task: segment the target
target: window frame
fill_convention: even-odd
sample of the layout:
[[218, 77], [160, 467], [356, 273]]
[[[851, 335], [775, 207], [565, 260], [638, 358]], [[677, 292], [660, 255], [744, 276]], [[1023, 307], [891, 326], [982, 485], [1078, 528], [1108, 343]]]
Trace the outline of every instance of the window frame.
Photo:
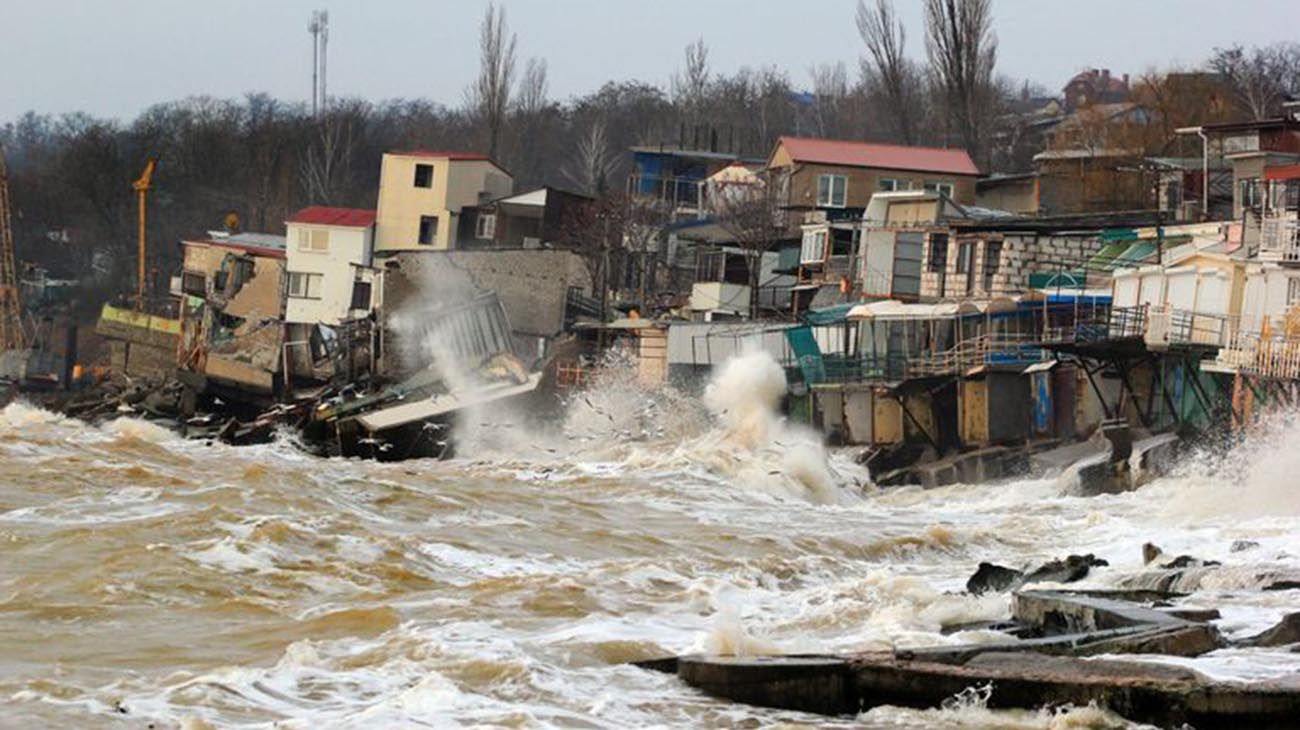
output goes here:
[[923, 182], [923, 189], [928, 192], [932, 192], [941, 193], [950, 199], [952, 198], [955, 192], [955, 186], [952, 182], [948, 182], [935, 180], [928, 180]]
[[1004, 249], [1003, 241], [991, 241], [984, 242], [983, 281], [984, 292], [992, 292], [993, 277], [1000, 271], [1002, 253]]
[[967, 274], [971, 272], [974, 263], [976, 242], [972, 241], [958, 241], [957, 258], [955, 264], [955, 273], [960, 274]]
[[[361, 279], [354, 280], [352, 290], [350, 294], [349, 311], [368, 311], [372, 308], [374, 291], [373, 282]], [[357, 306], [358, 302], [358, 292], [361, 287], [364, 287], [366, 293], [364, 306]]]
[[[286, 298], [318, 301], [323, 298], [323, 274], [311, 272], [291, 272], [286, 272], [287, 276], [285, 289]], [[295, 277], [304, 284], [301, 293], [295, 293]], [[312, 282], [316, 283], [314, 296], [312, 292]]]
[[[817, 264], [824, 264], [829, 254], [829, 244], [830, 240], [828, 227], [820, 229], [805, 231], [801, 240], [800, 265]], [[808, 258], [807, 255], [815, 250], [819, 250], [821, 255], [817, 258]], [[816, 248], [811, 248], [810, 243]]]
[[[438, 236], [439, 219], [438, 216], [425, 216], [423, 215], [419, 217], [417, 234], [417, 244], [423, 246], [432, 246], [436, 244]], [[426, 241], [426, 222], [428, 225], [428, 233]]]
[[[181, 292], [186, 295], [197, 297], [206, 297], [207, 293], [207, 277], [205, 273], [196, 271], [182, 270], [181, 277]], [[197, 292], [187, 286], [187, 278], [192, 283], [196, 277], [200, 285]]]
[[[942, 274], [946, 272], [949, 246], [951, 242], [949, 234], [945, 233], [932, 233], [929, 237], [928, 253], [930, 257], [927, 263], [927, 272], [934, 273]], [[935, 256], [937, 250], [941, 250], [943, 254], [941, 258]]]
[[429, 189], [433, 188], [434, 168], [433, 164], [423, 163], [416, 163], [414, 167], [413, 183], [413, 187], [423, 189]]
[[495, 240], [495, 236], [497, 217], [496, 213], [479, 212], [476, 216], [475, 225], [475, 238], [478, 240]]
[[[817, 183], [817, 207], [832, 208], [845, 208], [847, 203], [847, 176], [833, 173], [818, 174]], [[836, 203], [835, 187], [837, 182], [839, 183], [839, 202]], [[823, 200], [823, 183], [825, 183], [826, 196]]]
[[877, 183], [877, 192], [894, 192], [900, 190], [900, 180], [897, 178], [878, 178]]
[[[297, 247], [298, 251], [306, 253], [329, 253], [331, 236], [328, 228], [298, 228]], [[324, 242], [318, 245], [318, 233]]]

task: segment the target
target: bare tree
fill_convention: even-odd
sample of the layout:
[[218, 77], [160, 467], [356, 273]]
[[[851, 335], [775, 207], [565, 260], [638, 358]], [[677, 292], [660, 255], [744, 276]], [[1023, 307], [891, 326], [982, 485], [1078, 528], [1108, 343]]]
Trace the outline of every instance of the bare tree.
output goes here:
[[685, 65], [682, 71], [673, 75], [670, 82], [670, 89], [673, 101], [685, 110], [688, 121], [693, 125], [699, 121], [703, 106], [708, 96], [711, 74], [708, 61], [709, 50], [702, 37], [685, 47]]
[[505, 122], [514, 79], [516, 37], [512, 32], [507, 39], [508, 28], [505, 9], [490, 3], [484, 16], [480, 29], [480, 67], [478, 76], [467, 92], [469, 105], [479, 122], [487, 127], [489, 139], [488, 150], [490, 156], [497, 155], [502, 128]]
[[790, 235], [788, 219], [781, 203], [789, 183], [783, 172], [764, 171], [714, 180], [709, 185], [707, 207], [715, 223], [722, 228], [741, 250], [746, 262], [750, 292], [750, 318], [757, 318], [760, 311], [760, 292], [762, 267], [764, 255], [774, 250], [778, 242]]
[[818, 136], [840, 137], [844, 134], [841, 123], [849, 94], [847, 70], [842, 62], [816, 65], [809, 70], [813, 83], [813, 104], [812, 109]]
[[904, 144], [910, 145], [916, 142], [916, 121], [914, 113], [917, 79], [915, 70], [904, 54], [906, 35], [904, 26], [896, 15], [891, 0], [876, 0], [870, 10], [863, 0], [859, 0], [856, 13], [856, 24], [869, 56], [869, 61], [864, 60], [864, 71], [877, 80], [888, 106], [888, 114], [892, 119], [898, 139]]
[[626, 199], [622, 219], [622, 242], [631, 268], [629, 273], [636, 290], [636, 300], [644, 310], [648, 309], [648, 301], [657, 283], [657, 274], [663, 253], [661, 245], [663, 231], [672, 219], [672, 207], [658, 196], [629, 195]]
[[337, 203], [336, 198], [351, 164], [351, 160], [356, 144], [358, 120], [357, 110], [335, 105], [329, 108], [315, 122], [316, 134], [300, 160], [300, 172], [305, 194], [310, 202], [324, 204]]
[[1224, 77], [1230, 85], [1240, 107], [1255, 120], [1268, 118], [1277, 114], [1281, 103], [1289, 93], [1300, 92], [1300, 45], [1282, 43], [1247, 51], [1239, 45], [1228, 48], [1217, 48], [1209, 61], [1210, 68]]
[[595, 195], [603, 195], [608, 192], [610, 180], [619, 167], [619, 159], [612, 149], [607, 136], [606, 125], [603, 119], [597, 119], [592, 122], [587, 131], [579, 140], [575, 153], [566, 164], [561, 167], [561, 174], [582, 192]]
[[983, 159], [985, 139], [996, 98], [994, 79], [997, 45], [996, 35], [992, 31], [991, 0], [925, 0], [926, 46], [932, 76], [941, 93], [946, 109], [967, 151], [976, 159]]
[[530, 115], [538, 113], [547, 105], [549, 88], [548, 77], [548, 65], [546, 59], [529, 58], [525, 65], [524, 73], [521, 78], [515, 105], [518, 112], [524, 115]]

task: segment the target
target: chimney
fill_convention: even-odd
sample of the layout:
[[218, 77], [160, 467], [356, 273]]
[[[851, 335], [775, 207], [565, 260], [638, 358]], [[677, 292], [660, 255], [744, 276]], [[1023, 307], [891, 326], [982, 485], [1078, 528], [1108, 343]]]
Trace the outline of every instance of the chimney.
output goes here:
[[1129, 87], [1130, 77], [1128, 73], [1124, 73], [1122, 77], [1123, 84], [1126, 89]]
[[1110, 79], [1110, 69], [1102, 69], [1101, 74], [1101, 80], [1104, 87], [1108, 87]]

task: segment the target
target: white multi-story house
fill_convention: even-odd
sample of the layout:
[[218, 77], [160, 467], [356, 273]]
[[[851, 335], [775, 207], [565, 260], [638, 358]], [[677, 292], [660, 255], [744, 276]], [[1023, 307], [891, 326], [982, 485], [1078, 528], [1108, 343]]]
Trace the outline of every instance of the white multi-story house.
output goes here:
[[345, 320], [366, 316], [377, 306], [381, 288], [376, 283], [376, 270], [371, 267], [374, 244], [376, 214], [373, 210], [312, 206], [299, 211], [287, 221], [287, 245], [285, 322], [292, 324], [320, 324], [334, 326]]

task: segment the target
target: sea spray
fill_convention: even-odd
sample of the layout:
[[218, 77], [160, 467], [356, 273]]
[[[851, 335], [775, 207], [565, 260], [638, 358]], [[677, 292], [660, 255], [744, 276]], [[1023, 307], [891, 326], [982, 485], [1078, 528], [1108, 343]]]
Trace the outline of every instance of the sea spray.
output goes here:
[[1160, 491], [1168, 492], [1171, 498], [1166, 504], [1167, 511], [1174, 517], [1208, 517], [1225, 514], [1247, 517], [1300, 517], [1300, 492], [1295, 477], [1300, 473], [1300, 450], [1294, 447], [1300, 440], [1300, 413], [1279, 410], [1252, 426], [1248, 435], [1226, 453], [1203, 449], [1182, 460], [1182, 468], [1160, 485]]

